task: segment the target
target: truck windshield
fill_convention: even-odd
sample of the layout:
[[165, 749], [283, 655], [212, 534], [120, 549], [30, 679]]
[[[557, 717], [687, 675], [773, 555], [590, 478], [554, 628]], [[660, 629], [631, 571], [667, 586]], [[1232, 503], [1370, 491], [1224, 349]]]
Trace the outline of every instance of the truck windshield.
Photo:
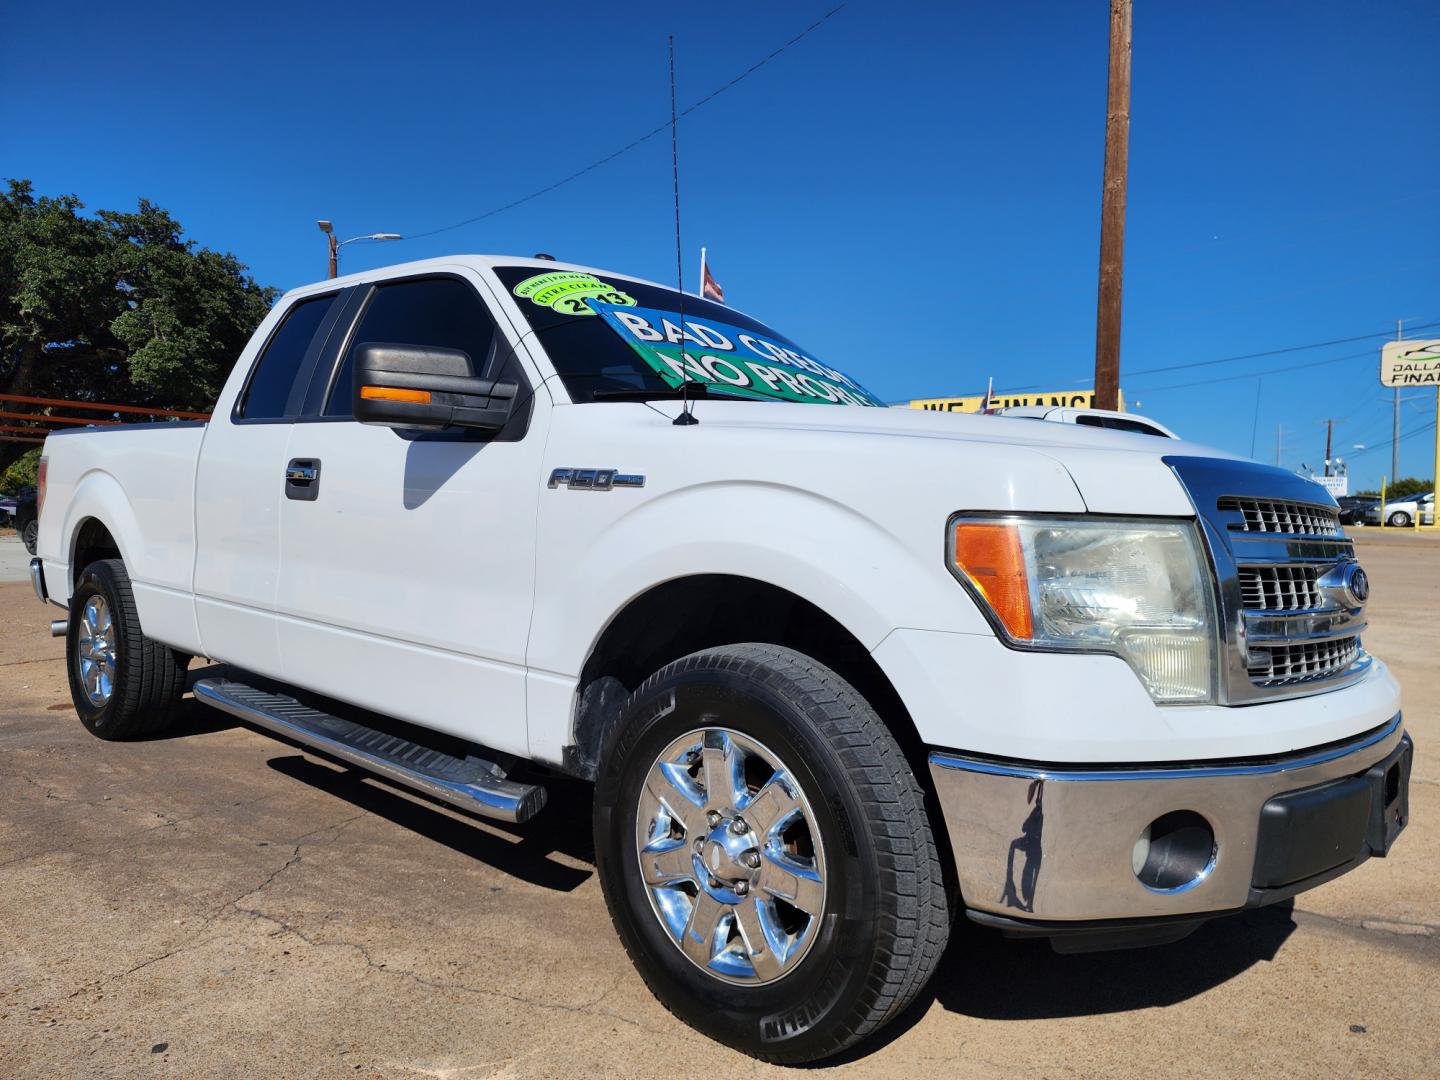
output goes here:
[[671, 397], [687, 381], [702, 387], [707, 401], [724, 398], [818, 404], [883, 407], [883, 402], [850, 377], [810, 355], [763, 324], [716, 303], [686, 294], [683, 298], [675, 291], [608, 274], [566, 270], [544, 271], [536, 267], [502, 266], [494, 268], [502, 284], [515, 298], [575, 403]]

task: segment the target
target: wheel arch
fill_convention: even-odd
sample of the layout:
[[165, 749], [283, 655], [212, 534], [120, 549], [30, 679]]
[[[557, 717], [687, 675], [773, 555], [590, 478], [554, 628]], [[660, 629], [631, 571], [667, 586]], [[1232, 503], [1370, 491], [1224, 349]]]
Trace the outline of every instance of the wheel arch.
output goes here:
[[959, 884], [948, 830], [930, 778], [929, 752], [899, 691], [858, 636], [816, 603], [773, 583], [746, 576], [708, 573], [673, 578], [640, 593], [615, 613], [593, 644], [576, 685], [572, 738], [563, 751], [563, 770], [584, 779], [595, 780], [602, 748], [618, 726], [626, 702], [639, 684], [666, 665], [703, 649], [757, 642], [794, 649], [833, 670], [867, 700], [896, 740], [924, 795], [924, 805], [950, 896], [959, 898]]
[[86, 567], [97, 560], [107, 558], [117, 558], [124, 562], [125, 557], [115, 536], [103, 520], [96, 516], [84, 516], [72, 531], [68, 549], [69, 553], [70, 587], [72, 593], [81, 573]]
[[576, 687], [571, 743], [564, 749], [564, 769], [583, 778], [594, 780], [602, 747], [618, 725], [625, 702], [644, 679], [669, 663], [703, 649], [746, 643], [764, 643], [792, 648], [836, 671], [870, 703], [897, 741], [926, 797], [926, 808], [947, 875], [954, 873], [944, 821], [930, 783], [926, 747], [899, 691], [856, 634], [816, 604], [774, 583], [732, 574], [699, 574], [667, 580], [636, 596], [612, 616], [587, 655]]

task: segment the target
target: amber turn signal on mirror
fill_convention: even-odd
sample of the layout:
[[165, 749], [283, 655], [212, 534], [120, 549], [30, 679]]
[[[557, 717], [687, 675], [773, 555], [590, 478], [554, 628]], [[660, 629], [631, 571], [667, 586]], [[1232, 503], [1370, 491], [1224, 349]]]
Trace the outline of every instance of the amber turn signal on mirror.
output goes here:
[[360, 388], [360, 397], [364, 399], [376, 399], [421, 404], [431, 404], [431, 391], [366, 385]]

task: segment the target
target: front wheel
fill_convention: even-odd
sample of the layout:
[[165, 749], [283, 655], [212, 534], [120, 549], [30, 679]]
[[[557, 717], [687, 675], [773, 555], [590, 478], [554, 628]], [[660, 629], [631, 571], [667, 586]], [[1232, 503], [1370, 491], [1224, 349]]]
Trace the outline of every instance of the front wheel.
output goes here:
[[1403, 511], [1396, 511], [1388, 518], [1388, 524], [1393, 527], [1403, 528], [1409, 527], [1412, 519], [1410, 513]]
[[601, 758], [595, 817], [597, 865], [613, 922], [642, 977], [663, 1004], [692, 1027], [747, 1053], [775, 1062], [798, 1063], [833, 1055], [865, 1037], [902, 1011], [924, 987], [942, 954], [950, 929], [945, 887], [919, 784], [895, 739], [866, 701], [837, 674], [794, 650], [752, 643], [695, 653], [662, 669], [636, 690]]
[[30, 555], [35, 555], [37, 550], [38, 536], [38, 520], [30, 519], [21, 530], [21, 540]]

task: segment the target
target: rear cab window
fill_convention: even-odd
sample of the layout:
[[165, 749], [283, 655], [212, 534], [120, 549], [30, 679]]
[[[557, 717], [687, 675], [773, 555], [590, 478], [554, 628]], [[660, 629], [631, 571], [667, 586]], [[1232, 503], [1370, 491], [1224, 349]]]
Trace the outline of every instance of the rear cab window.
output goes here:
[[885, 403], [847, 375], [811, 355], [764, 324], [720, 304], [669, 289], [598, 271], [546, 270], [533, 266], [496, 266], [494, 272], [520, 308], [574, 402], [587, 403], [655, 391], [659, 397], [689, 382], [705, 386], [708, 398], [880, 407]]
[[1076, 418], [1075, 423], [1080, 426], [1091, 426], [1161, 437], [1168, 437], [1165, 432], [1161, 431], [1146, 423], [1115, 417], [1104, 417], [1081, 415]]

